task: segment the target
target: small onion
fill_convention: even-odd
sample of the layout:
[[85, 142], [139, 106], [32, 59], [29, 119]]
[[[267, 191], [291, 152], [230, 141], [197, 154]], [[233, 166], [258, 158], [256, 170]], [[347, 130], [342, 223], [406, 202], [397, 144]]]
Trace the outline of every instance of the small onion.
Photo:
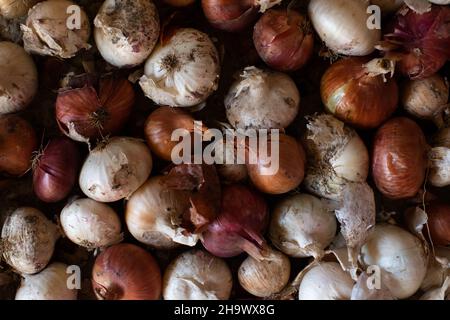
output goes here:
[[216, 48], [208, 35], [195, 29], [189, 28], [182, 28], [175, 31], [167, 38], [158, 45], [147, 60], [144, 69], [144, 74], [140, 79], [139, 83], [145, 95], [159, 105], [167, 105], [175, 107], [189, 107], [197, 105], [205, 101], [218, 87], [220, 68], [220, 63], [218, 53]]
[[420, 127], [413, 121], [407, 118], [393, 118], [379, 128], [374, 138], [372, 166], [372, 174], [376, 185], [383, 195], [392, 199], [401, 199], [415, 196], [424, 182], [427, 164], [427, 147], [424, 135]]
[[426, 212], [428, 216], [428, 228], [431, 239], [434, 245], [441, 246], [450, 246], [450, 205], [441, 203], [433, 203], [426, 206]]
[[369, 17], [367, 13], [367, 1], [355, 0], [336, 0], [332, 1], [324, 0], [311, 0], [309, 4], [308, 11], [313, 25], [319, 36], [329, 49], [339, 54], [354, 56], [367, 56], [375, 50], [375, 46], [380, 39], [382, 32], [378, 29], [369, 29], [367, 26], [367, 21]]
[[82, 167], [79, 179], [79, 185], [84, 194], [97, 201], [104, 202], [113, 202], [128, 197], [142, 185], [146, 181], [150, 174], [152, 167], [152, 158], [150, 152], [144, 143], [136, 139], [125, 137], [114, 137], [102, 143], [101, 143], [93, 150], [89, 154]]
[[238, 80], [233, 83], [225, 99], [226, 114], [229, 122], [233, 127], [241, 129], [282, 129], [288, 127], [296, 117], [299, 111], [300, 99], [300, 94], [293, 80], [287, 74], [259, 69], [255, 67], [246, 67]]
[[109, 63], [117, 67], [132, 67], [141, 64], [151, 53], [157, 42], [160, 29], [158, 12], [155, 6], [151, 0], [106, 0], [101, 7], [94, 21], [94, 36], [97, 48], [104, 59]]
[[70, 6], [76, 6], [76, 4], [67, 0], [47, 0], [36, 4], [29, 12], [25, 25], [21, 25], [23, 36], [24, 47], [26, 51], [36, 54], [55, 56], [62, 58], [70, 58], [76, 55], [82, 49], [87, 49], [91, 47], [87, 42], [90, 35], [90, 29], [88, 17], [84, 11], [79, 7], [79, 27], [75, 21], [74, 28], [68, 28], [68, 23], [70, 23], [70, 15], [66, 12]]
[[37, 141], [35, 133], [32, 126], [25, 120], [15, 115], [5, 115], [0, 117], [0, 172], [16, 176], [22, 175], [30, 168], [32, 156], [37, 147]]
[[[368, 58], [348, 58], [339, 61], [330, 66], [322, 78], [321, 83], [321, 94], [322, 100], [328, 111], [344, 122], [360, 128], [369, 129], [379, 127], [396, 110], [398, 102], [398, 87], [395, 80], [391, 78], [385, 81], [383, 72], [388, 69], [389, 62], [382, 59], [371, 60]], [[379, 71], [371, 72], [369, 65], [374, 62], [378, 64]]]
[[73, 242], [90, 250], [106, 247], [117, 243], [122, 240], [121, 227], [120, 219], [114, 210], [105, 204], [86, 198], [73, 201], [66, 205], [61, 212], [60, 219], [61, 226], [66, 236]]
[[274, 250], [269, 249], [263, 260], [259, 261], [250, 256], [245, 259], [240, 266], [238, 272], [238, 279], [241, 286], [248, 292], [255, 296], [265, 298], [280, 292], [288, 283], [290, 276], [291, 265], [289, 259], [284, 254]]
[[16, 293], [15, 300], [77, 300], [77, 289], [69, 289], [68, 282], [70, 274], [67, 274], [68, 266], [62, 263], [56, 262], [51, 264], [39, 273], [32, 275], [24, 275], [19, 288]]
[[28, 207], [22, 207], [15, 210], [12, 214], [8, 216], [3, 226], [1, 235], [2, 241], [3, 257], [6, 262], [18, 272], [25, 274], [34, 274], [44, 269], [52, 257], [56, 241], [59, 237], [58, 227], [45, 217], [43, 213], [36, 209]]
[[332, 210], [328, 209], [324, 202], [313, 196], [306, 194], [297, 194], [289, 197], [281, 201], [275, 208], [271, 217], [269, 232], [269, 236], [274, 246], [286, 254], [293, 257], [299, 258], [311, 256], [319, 259], [324, 253], [324, 249], [330, 245], [336, 234], [337, 226], [336, 219]]
[[351, 295], [354, 284], [350, 274], [345, 272], [337, 262], [324, 262], [315, 265], [304, 274], [299, 287], [298, 296], [298, 300], [350, 300]]
[[23, 0], [19, 1], [15, 0], [0, 0], [0, 15], [8, 19], [19, 18], [17, 17], [25, 16], [30, 8], [34, 6], [36, 3], [40, 1], [41, 0]]
[[108, 248], [104, 251], [96, 258], [92, 271], [92, 283], [94, 291], [98, 299], [105, 300], [156, 300], [160, 298], [161, 294], [161, 275], [159, 267], [156, 261], [151, 254], [136, 245], [128, 244], [118, 244]]
[[37, 70], [32, 58], [26, 52], [22, 47], [13, 43], [5, 41], [0, 41], [0, 72], [2, 75], [0, 78], [0, 114], [4, 114], [11, 113], [23, 110], [29, 105], [36, 93], [38, 88], [38, 77]]
[[165, 300], [228, 300], [230, 296], [233, 282], [231, 272], [225, 261], [201, 250], [196, 249], [183, 253], [170, 263], [165, 272], [163, 280], [163, 296]]
[[314, 44], [314, 36], [310, 29], [307, 18], [294, 10], [277, 10], [271, 9], [264, 13], [255, 26], [253, 36], [253, 41], [258, 53], [265, 63], [276, 70], [285, 71], [292, 71], [297, 70], [304, 66], [310, 58], [313, 52]]
[[34, 191], [38, 198], [45, 202], [57, 202], [67, 197], [75, 185], [77, 180], [79, 170], [81, 165], [81, 161], [78, 149], [75, 143], [69, 139], [63, 137], [51, 139], [42, 152], [35, 159], [33, 167], [33, 183]]
[[381, 224], [376, 226], [374, 230], [371, 234], [366, 244], [362, 247], [360, 258], [362, 263], [366, 266], [379, 266], [381, 269], [381, 280], [396, 298], [403, 299], [410, 297], [418, 290], [425, 276], [427, 268], [428, 258], [423, 245], [418, 238], [406, 231], [394, 225]]
[[427, 291], [433, 288], [441, 286], [449, 274], [450, 262], [450, 248], [444, 247], [438, 247], [434, 248], [435, 254], [429, 257], [428, 267], [426, 276], [421, 286], [422, 291]]

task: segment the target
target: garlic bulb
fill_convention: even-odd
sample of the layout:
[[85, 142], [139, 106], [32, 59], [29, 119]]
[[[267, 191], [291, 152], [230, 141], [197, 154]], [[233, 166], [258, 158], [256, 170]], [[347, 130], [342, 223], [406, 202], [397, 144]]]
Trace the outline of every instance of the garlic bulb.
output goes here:
[[431, 148], [431, 151], [429, 152], [430, 164], [430, 169], [428, 177], [428, 181], [435, 187], [445, 187], [450, 185], [450, 148], [442, 147]]
[[290, 272], [291, 268], [289, 259], [283, 254], [277, 251], [270, 249], [264, 255], [264, 260], [258, 261], [250, 256], [245, 259], [240, 266], [238, 272], [238, 278], [239, 282], [244, 289], [255, 296], [264, 298], [280, 292], [288, 283], [290, 276]]
[[229, 122], [233, 127], [243, 129], [283, 129], [290, 125], [297, 115], [299, 111], [300, 99], [300, 94], [293, 80], [287, 75], [283, 73], [259, 69], [255, 67], [246, 67], [237, 81], [233, 83], [225, 99], [225, 105], [227, 118]]
[[104, 59], [109, 63], [117, 67], [132, 67], [143, 63], [150, 54], [155, 46], [158, 39], [160, 27], [159, 24], [159, 16], [156, 7], [151, 0], [106, 0], [101, 7], [94, 21], [94, 36], [97, 48]]
[[198, 240], [198, 235], [192, 234], [182, 227], [182, 215], [190, 206], [189, 200], [190, 192], [170, 189], [165, 187], [162, 182], [163, 176], [157, 176], [151, 178], [134, 193], [127, 202], [125, 219], [129, 231], [138, 241], [156, 248], [157, 249], [170, 249], [176, 246], [178, 243], [194, 247]]
[[368, 176], [369, 164], [369, 157], [367, 149], [364, 143], [355, 131], [340, 121], [330, 115], [323, 114], [310, 117], [307, 127], [305, 146], [310, 162], [307, 168], [304, 184], [307, 190], [322, 197], [334, 200], [341, 200], [345, 185], [351, 182], [365, 182]]
[[159, 105], [166, 105], [176, 107], [189, 107], [202, 103], [217, 89], [219, 80], [220, 65], [218, 53], [213, 43], [207, 35], [195, 29], [189, 28], [183, 28], [175, 31], [173, 35], [157, 46], [148, 59], [145, 65], [144, 75], [140, 79], [139, 83], [146, 96]]
[[450, 248], [444, 247], [436, 247], [434, 255], [430, 255], [426, 275], [421, 285], [421, 289], [424, 291], [427, 291], [433, 288], [441, 286], [445, 280], [446, 276], [450, 276]]
[[114, 210], [107, 205], [87, 198], [83, 199], [78, 199], [66, 205], [61, 212], [60, 219], [61, 225], [66, 236], [73, 242], [90, 250], [98, 248], [103, 248], [117, 243], [122, 240], [121, 227], [120, 219]]
[[428, 259], [425, 249], [419, 239], [410, 233], [394, 225], [380, 224], [375, 227], [366, 244], [362, 247], [360, 258], [361, 262], [366, 266], [378, 266], [381, 270], [381, 280], [396, 298], [403, 299], [410, 297], [419, 289], [426, 274]]
[[13, 0], [0, 0], [0, 15], [8, 19], [19, 18], [17, 17], [25, 16], [30, 8], [40, 1], [41, 0], [19, 0], [21, 1]]
[[0, 74], [2, 75], [0, 78], [0, 114], [5, 114], [20, 111], [27, 107], [37, 92], [38, 84], [38, 79], [37, 70], [32, 58], [28, 55], [22, 47], [11, 42], [2, 41], [0, 44]]
[[36, 209], [28, 207], [22, 207], [15, 210], [12, 214], [8, 216], [3, 226], [1, 235], [4, 260], [13, 268], [18, 272], [24, 274], [33, 274], [43, 270], [50, 260], [53, 254], [55, 244], [60, 235], [57, 226], [45, 217], [43, 213]]
[[62, 263], [56, 262], [50, 265], [38, 274], [30, 275], [24, 275], [19, 288], [16, 293], [15, 300], [77, 300], [77, 289], [69, 289], [68, 282], [70, 274], [67, 274], [68, 266]]
[[114, 137], [100, 144], [95, 149], [91, 151], [84, 163], [80, 173], [79, 184], [85, 195], [92, 199], [102, 202], [113, 202], [128, 197], [142, 185], [146, 181], [150, 174], [152, 167], [152, 158], [149, 150], [145, 144], [139, 140], [133, 138], [123, 137]]
[[301, 280], [298, 293], [298, 300], [350, 300], [352, 290], [354, 283], [349, 274], [342, 270], [341, 266], [335, 262], [323, 262], [317, 264], [307, 271], [306, 272]]
[[163, 296], [165, 300], [228, 300], [230, 296], [232, 287], [232, 277], [231, 272], [225, 261], [201, 250], [191, 250], [180, 255], [167, 267], [163, 279]]
[[[40, 2], [30, 9], [25, 25], [21, 25], [23, 36], [24, 47], [26, 51], [36, 54], [54, 56], [62, 58], [70, 58], [76, 55], [79, 50], [91, 48], [87, 42], [90, 35], [89, 21], [85, 12], [73, 2], [66, 0], [49, 0]], [[74, 18], [69, 13], [73, 9]]]
[[272, 215], [269, 232], [269, 236], [274, 246], [286, 254], [290, 256], [298, 258], [312, 256], [319, 259], [323, 254], [325, 248], [329, 246], [336, 234], [337, 224], [333, 211], [327, 208], [323, 201], [313, 196], [306, 194], [299, 194], [287, 198], [281, 201], [276, 207]]

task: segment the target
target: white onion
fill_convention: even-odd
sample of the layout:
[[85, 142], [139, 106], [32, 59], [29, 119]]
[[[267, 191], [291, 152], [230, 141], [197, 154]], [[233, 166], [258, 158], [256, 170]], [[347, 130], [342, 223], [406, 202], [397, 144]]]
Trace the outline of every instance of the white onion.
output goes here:
[[450, 248], [444, 247], [436, 247], [434, 255], [430, 255], [428, 265], [426, 276], [421, 285], [421, 289], [424, 291], [427, 291], [433, 288], [441, 286], [445, 280], [446, 276], [450, 276]]
[[225, 99], [226, 114], [229, 122], [233, 127], [243, 129], [283, 129], [290, 125], [296, 117], [299, 111], [300, 99], [300, 94], [293, 80], [287, 75], [283, 73], [259, 69], [255, 67], [247, 67], [241, 74], [239, 79], [233, 83]]
[[190, 196], [190, 192], [168, 189], [162, 184], [163, 176], [157, 176], [151, 178], [132, 195], [127, 203], [125, 220], [129, 231], [137, 240], [143, 243], [159, 249], [170, 249], [179, 244], [194, 246], [199, 239], [198, 235], [190, 234], [185, 228], [181, 227], [183, 213], [188, 209], [190, 205], [189, 200]]
[[305, 257], [312, 256], [319, 259], [324, 254], [324, 249], [330, 245], [336, 234], [337, 224], [333, 211], [327, 208], [323, 201], [313, 196], [306, 194], [300, 194], [292, 196], [281, 201], [276, 207], [272, 215], [269, 232], [269, 236], [274, 246], [286, 254], [293, 257]]
[[428, 177], [428, 181], [435, 187], [445, 187], [450, 185], [450, 148], [444, 147], [437, 147], [432, 149], [429, 153], [430, 165], [430, 169]]
[[218, 52], [208, 35], [192, 28], [183, 28], [178, 30], [161, 44], [157, 46], [148, 59], [145, 65], [144, 75], [140, 79], [139, 83], [146, 96], [159, 105], [167, 105], [175, 107], [188, 107], [200, 104], [206, 100], [218, 87], [220, 67]]
[[0, 114], [10, 113], [20, 111], [27, 107], [35, 95], [38, 87], [38, 77], [36, 67], [32, 59], [23, 48], [11, 42], [2, 41], [0, 45]]
[[60, 235], [57, 226], [45, 217], [43, 213], [36, 209], [28, 207], [22, 207], [17, 209], [8, 216], [3, 226], [1, 235], [2, 241], [3, 257], [6, 262], [19, 273], [26, 274], [34, 274], [44, 269], [49, 262], [53, 254], [55, 244]]
[[40, 2], [30, 9], [25, 25], [21, 25], [23, 35], [24, 47], [26, 51], [37, 54], [55, 56], [62, 58], [70, 58], [76, 55], [79, 50], [91, 48], [87, 42], [90, 35], [90, 29], [88, 17], [84, 11], [80, 8], [80, 28], [76, 27], [72, 29], [68, 28], [67, 23], [70, 16], [66, 10], [71, 6], [75, 6], [75, 3], [67, 0], [49, 0]]
[[0, 15], [8, 19], [11, 19], [20, 17], [26, 15], [29, 9], [38, 2], [41, 0], [1, 0], [0, 1]]
[[342, 270], [341, 266], [335, 262], [323, 262], [315, 265], [304, 274], [299, 287], [298, 296], [298, 300], [350, 300], [352, 290], [354, 283], [349, 274]]
[[139, 140], [126, 137], [114, 137], [106, 141], [101, 143], [93, 150], [89, 154], [82, 167], [79, 179], [79, 184], [85, 195], [92, 199], [102, 202], [113, 202], [128, 197], [142, 185], [148, 178], [152, 169], [152, 158], [149, 150], [145, 144]]
[[191, 250], [180, 255], [167, 267], [163, 279], [163, 296], [165, 300], [226, 300], [230, 297], [232, 286], [232, 277], [231, 272], [225, 261], [201, 250]]
[[60, 219], [61, 225], [66, 236], [73, 242], [90, 250], [98, 248], [103, 248], [117, 243], [122, 240], [121, 227], [120, 219], [114, 210], [107, 205], [87, 198], [85, 199], [78, 199], [66, 205], [61, 212]]
[[38, 274], [30, 275], [25, 275], [21, 282], [20, 286], [16, 293], [15, 300], [77, 300], [77, 289], [69, 289], [68, 284], [68, 277], [71, 275], [67, 273], [68, 266], [62, 263], [56, 262], [50, 265]]
[[368, 1], [364, 0], [336, 0], [332, 1], [326, 0], [311, 0], [309, 4], [308, 11], [313, 25], [320, 38], [324, 41], [327, 47], [333, 51], [339, 54], [354, 56], [367, 56], [375, 50], [375, 46], [381, 37], [381, 30], [377, 29], [372, 30], [368, 28], [367, 23], [369, 16], [367, 12], [368, 5]]
[[155, 46], [158, 38], [160, 28], [158, 12], [155, 6], [151, 0], [106, 0], [101, 7], [94, 21], [95, 27], [94, 32], [95, 42], [100, 53], [105, 60], [116, 67], [132, 67], [143, 63], [150, 54]]
[[410, 297], [418, 290], [426, 274], [428, 259], [423, 245], [419, 239], [410, 233], [396, 226], [385, 224], [381, 224], [376, 226], [367, 243], [362, 247], [360, 258], [362, 263], [366, 266], [370, 266], [374, 265], [380, 267], [381, 271], [381, 280], [396, 298], [403, 299]]

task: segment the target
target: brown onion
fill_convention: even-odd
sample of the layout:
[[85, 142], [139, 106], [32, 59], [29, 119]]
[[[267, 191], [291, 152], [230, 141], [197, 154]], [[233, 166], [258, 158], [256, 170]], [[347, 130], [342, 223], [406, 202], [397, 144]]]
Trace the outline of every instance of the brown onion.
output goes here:
[[304, 66], [311, 56], [313, 51], [314, 43], [314, 37], [307, 18], [296, 11], [287, 9], [279, 10], [271, 9], [264, 13], [255, 26], [253, 36], [253, 41], [258, 53], [264, 62], [271, 67], [277, 70], [284, 71], [292, 71], [297, 70]]
[[442, 203], [432, 203], [426, 207], [426, 212], [428, 216], [428, 224], [429, 234], [434, 245], [441, 246], [450, 246], [450, 205]]
[[97, 257], [92, 272], [92, 281], [93, 289], [98, 299], [105, 300], [155, 300], [160, 299], [162, 283], [160, 269], [157, 263], [150, 253], [135, 245], [131, 244], [118, 244], [108, 248]]
[[[305, 167], [306, 159], [304, 150], [301, 144], [294, 138], [284, 134], [279, 134], [279, 153], [273, 156], [270, 152], [274, 137], [270, 137], [267, 149], [267, 158], [263, 152], [262, 156], [259, 151], [249, 149], [250, 157], [256, 156], [258, 164], [248, 164], [247, 167], [249, 176], [256, 188], [265, 193], [274, 194], [281, 194], [289, 192], [299, 186], [303, 180], [305, 172]], [[271, 174], [270, 167], [273, 162], [276, 158], [274, 157], [278, 157], [279, 167], [275, 174]], [[267, 165], [268, 160], [273, 161]]]
[[56, 102], [56, 116], [58, 124], [62, 132], [71, 138], [77, 141], [85, 141], [88, 139], [94, 139], [111, 134], [117, 133], [121, 129], [128, 118], [134, 103], [135, 95], [132, 86], [128, 80], [124, 79], [117, 79], [110, 77], [99, 80], [98, 88], [89, 80], [81, 81], [81, 84], [69, 89], [61, 91], [58, 95]]
[[424, 181], [427, 165], [427, 146], [424, 134], [419, 126], [413, 121], [407, 118], [400, 117], [392, 119], [382, 126], [377, 132], [374, 141], [372, 167], [372, 172], [377, 188], [387, 197], [393, 199], [401, 199], [411, 197], [417, 194]]
[[[326, 72], [322, 78], [321, 83], [321, 94], [322, 100], [328, 111], [344, 122], [365, 129], [376, 128], [389, 118], [397, 107], [398, 99], [398, 87], [395, 80], [391, 78], [384, 81], [384, 72], [389, 72], [390, 62], [386, 60], [378, 59], [370, 61], [370, 58], [363, 58], [355, 57], [353, 58], [343, 59], [333, 64]], [[379, 71], [371, 70], [373, 67], [381, 69]]]
[[38, 198], [45, 202], [57, 202], [66, 198], [73, 188], [77, 180], [81, 162], [79, 152], [75, 143], [70, 139], [63, 137], [59, 137], [51, 140], [40, 154], [35, 159], [33, 166], [33, 182], [34, 190]]
[[37, 149], [37, 143], [35, 133], [32, 127], [27, 121], [16, 115], [6, 115], [0, 117], [0, 171], [11, 175], [18, 176], [22, 175], [30, 168], [31, 164], [32, 153]]

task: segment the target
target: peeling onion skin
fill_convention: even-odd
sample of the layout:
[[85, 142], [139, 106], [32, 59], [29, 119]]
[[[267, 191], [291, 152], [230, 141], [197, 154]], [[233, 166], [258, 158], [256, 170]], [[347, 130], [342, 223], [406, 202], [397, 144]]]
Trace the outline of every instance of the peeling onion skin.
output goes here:
[[385, 196], [391, 199], [403, 199], [415, 196], [423, 184], [425, 178], [427, 163], [427, 148], [426, 140], [421, 128], [412, 120], [401, 117], [392, 119], [379, 128], [375, 136], [373, 145], [372, 174], [376, 185], [379, 191]]
[[94, 20], [95, 27], [94, 32], [94, 36], [96, 44], [102, 56], [106, 61], [114, 66], [121, 68], [129, 68], [142, 64], [150, 54], [157, 43], [160, 29], [158, 12], [155, 6], [151, 0], [106, 0], [103, 4]]
[[80, 16], [81, 20], [80, 29], [76, 28], [71, 31], [67, 26], [67, 20], [69, 16], [66, 12], [68, 7], [77, 5], [69, 0], [47, 0], [36, 4], [29, 12], [25, 25], [21, 25], [23, 36], [24, 47], [26, 51], [34, 54], [54, 56], [65, 59], [74, 57], [81, 49], [89, 49], [90, 45], [86, 42], [89, 40], [90, 32], [89, 20], [85, 12], [80, 7]]
[[163, 280], [163, 296], [165, 300], [228, 300], [230, 297], [233, 281], [231, 272], [225, 261], [210, 254], [204, 251], [195, 249], [181, 254], [175, 260], [170, 263], [165, 272]]
[[0, 78], [0, 115], [17, 112], [25, 109], [30, 103], [36, 94], [38, 87], [38, 76], [36, 67], [33, 60], [22, 47], [11, 42], [0, 41], [0, 71], [2, 75]]
[[165, 105], [175, 107], [191, 107], [199, 104], [205, 101], [218, 87], [220, 72], [220, 64], [218, 52], [215, 46], [207, 34], [192, 28], [182, 28], [176, 30], [160, 43], [156, 47], [145, 63], [144, 71], [144, 75], [140, 78], [139, 83], [145, 95], [159, 105]]
[[69, 289], [67, 285], [70, 273], [67, 274], [68, 266], [62, 263], [56, 262], [48, 266], [38, 274], [30, 275], [25, 275], [21, 282], [21, 284], [16, 293], [15, 300], [77, 300], [77, 289]]
[[36, 209], [28, 207], [22, 207], [15, 210], [6, 220], [3, 226], [1, 238], [2, 238], [3, 256], [4, 260], [15, 270], [22, 274], [34, 274], [44, 269], [49, 262], [53, 254], [55, 244], [60, 235], [57, 226], [45, 217], [43, 213]]
[[0, 0], [0, 15], [8, 19], [12, 19], [22, 17], [20, 16], [25, 16], [30, 8], [34, 6], [36, 3], [40, 1], [41, 0], [23, 0], [19, 1], [13, 0]]

